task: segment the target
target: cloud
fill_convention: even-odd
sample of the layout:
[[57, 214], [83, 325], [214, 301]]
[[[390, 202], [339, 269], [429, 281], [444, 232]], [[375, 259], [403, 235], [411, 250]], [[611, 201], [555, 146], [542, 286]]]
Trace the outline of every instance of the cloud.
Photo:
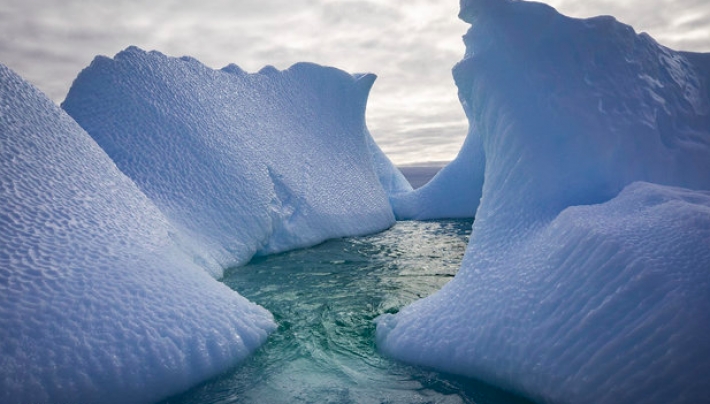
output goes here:
[[[375, 72], [378, 76], [368, 104], [368, 126], [382, 148], [396, 163], [409, 163], [419, 160], [446, 160], [455, 156], [466, 134], [467, 124], [459, 103], [450, 70], [463, 55], [464, 47], [460, 39], [469, 26], [457, 19], [458, 1], [414, 0], [399, 4], [388, 0], [269, 0], [212, 1], [196, 0], [111, 1], [55, 0], [5, 0], [0, 15], [0, 61], [32, 82], [57, 102], [61, 102], [76, 75], [98, 54], [111, 56], [129, 45], [158, 50], [172, 56], [189, 55], [216, 69], [233, 62], [248, 71], [256, 71], [268, 64], [283, 69], [298, 61], [309, 61], [337, 67], [352, 72]], [[643, 31], [648, 31], [662, 43], [675, 48], [710, 51], [710, 34], [707, 22], [710, 15], [710, 3], [705, 0], [657, 0], [652, 2], [636, 0], [548, 0], [550, 4], [571, 15], [581, 17], [609, 13]]]
[[622, 1], [614, 0], [597, 0], [593, 1], [575, 0], [550, 0], [545, 1], [565, 14], [576, 17], [589, 17], [597, 15], [612, 15], [618, 20], [634, 27], [637, 32], [647, 32], [662, 44], [674, 49], [701, 52], [710, 52], [710, 3], [706, 0], [626, 0]]

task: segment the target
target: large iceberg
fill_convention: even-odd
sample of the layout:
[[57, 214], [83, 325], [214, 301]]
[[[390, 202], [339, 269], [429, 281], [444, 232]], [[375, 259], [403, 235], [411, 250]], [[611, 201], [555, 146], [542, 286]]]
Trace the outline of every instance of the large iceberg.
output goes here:
[[367, 130], [364, 119], [367, 96], [375, 78], [373, 74], [351, 75], [340, 70], [301, 62], [282, 72], [268, 66], [255, 74], [247, 74], [234, 64], [216, 71], [189, 57], [175, 58], [131, 47], [112, 58], [98, 57], [78, 76], [62, 106], [96, 141], [171, 221], [200, 246], [198, 256], [206, 256], [219, 264], [208, 270], [219, 277], [223, 268], [244, 263], [256, 254], [267, 254], [316, 244], [330, 238], [365, 234], [380, 231], [392, 225], [395, 219], [389, 201], [389, 195], [412, 190], [408, 183], [377, 146]]
[[49, 99], [4, 66], [0, 65], [0, 353], [0, 403], [130, 403], [151, 402], [177, 392], [228, 369], [259, 346], [276, 326], [270, 314], [210, 277], [203, 268], [193, 263], [197, 252], [190, 250], [190, 240], [173, 227], [154, 204], [124, 175], [87, 133]]
[[[710, 257], [710, 55], [672, 51], [610, 17], [575, 19], [562, 16], [551, 7], [539, 3], [501, 0], [462, 0], [460, 17], [473, 25], [464, 38], [467, 55], [454, 69], [459, 96], [470, 122], [470, 133], [452, 175], [469, 170], [467, 181], [451, 181], [443, 170], [436, 180], [445, 185], [437, 191], [453, 195], [468, 193], [476, 216], [470, 243], [458, 275], [439, 292], [378, 320], [377, 344], [384, 353], [408, 361], [486, 380], [543, 402], [596, 403], [604, 402], [689, 403], [710, 401]], [[431, 206], [421, 197], [399, 195], [408, 216], [451, 216], [447, 205]]]

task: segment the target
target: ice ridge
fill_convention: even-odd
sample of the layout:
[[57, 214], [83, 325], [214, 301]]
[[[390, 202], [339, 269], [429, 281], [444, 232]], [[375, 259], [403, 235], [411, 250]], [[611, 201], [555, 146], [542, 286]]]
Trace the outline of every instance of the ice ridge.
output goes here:
[[215, 71], [193, 59], [175, 58], [131, 47], [112, 58], [98, 57], [78, 76], [62, 106], [96, 141], [173, 223], [201, 245], [200, 253], [219, 263], [209, 271], [218, 278], [223, 268], [245, 263], [255, 255], [269, 254], [316, 244], [330, 238], [368, 234], [388, 228], [395, 220], [389, 201], [389, 194], [411, 190], [406, 181], [375, 143], [367, 129], [364, 118], [367, 97], [376, 77], [372, 74], [352, 75], [337, 69], [299, 62], [283, 72], [269, 66], [254, 74], [248, 74], [234, 64]]

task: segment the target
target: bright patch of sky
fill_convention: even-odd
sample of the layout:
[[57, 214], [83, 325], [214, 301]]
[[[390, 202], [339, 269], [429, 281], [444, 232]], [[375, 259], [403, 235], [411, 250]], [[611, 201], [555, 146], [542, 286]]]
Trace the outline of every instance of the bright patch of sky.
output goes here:
[[[0, 13], [0, 63], [6, 64], [58, 102], [63, 100], [74, 78], [98, 54], [111, 56], [130, 45], [175, 56], [189, 55], [216, 69], [233, 62], [252, 73], [269, 64], [283, 70], [298, 61], [309, 61], [341, 68], [350, 72], [372, 72], [378, 75], [368, 106], [368, 125], [375, 139], [396, 164], [448, 160], [454, 158], [466, 134], [467, 122], [458, 101], [450, 69], [463, 56], [464, 48], [460, 38], [469, 26], [457, 19], [458, 1], [412, 0], [403, 3], [383, 0], [222, 0], [86, 1], [78, 0], [4, 0]], [[702, 0], [547, 0], [565, 14], [578, 17], [608, 14], [635, 27], [637, 31], [647, 31], [664, 45], [681, 50], [710, 51], [710, 2]]]

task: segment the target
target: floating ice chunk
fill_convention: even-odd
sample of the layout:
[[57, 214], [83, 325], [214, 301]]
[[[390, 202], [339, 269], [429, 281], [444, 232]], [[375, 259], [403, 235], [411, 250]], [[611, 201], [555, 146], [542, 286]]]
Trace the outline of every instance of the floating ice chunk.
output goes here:
[[337, 69], [300, 62], [283, 72], [268, 66], [256, 74], [246, 74], [234, 65], [220, 71], [211, 69], [194, 60], [178, 59], [130, 47], [113, 58], [98, 57], [78, 76], [62, 106], [94, 138], [116, 163], [180, 229], [202, 244], [202, 252], [221, 264], [211, 271], [219, 277], [221, 268], [244, 263], [256, 254], [267, 254], [315, 244], [330, 238], [378, 232], [392, 225], [395, 219], [382, 183], [391, 192], [399, 192], [406, 182], [373, 142], [364, 122], [366, 100], [375, 77], [370, 74], [353, 76]]
[[270, 314], [210, 277], [202, 268], [194, 264], [185, 238], [170, 225], [154, 204], [121, 172], [99, 146], [61, 109], [7, 68], [0, 64], [0, 350], [0, 403], [130, 403], [152, 402], [178, 392], [230, 368], [260, 345], [275, 325]]

